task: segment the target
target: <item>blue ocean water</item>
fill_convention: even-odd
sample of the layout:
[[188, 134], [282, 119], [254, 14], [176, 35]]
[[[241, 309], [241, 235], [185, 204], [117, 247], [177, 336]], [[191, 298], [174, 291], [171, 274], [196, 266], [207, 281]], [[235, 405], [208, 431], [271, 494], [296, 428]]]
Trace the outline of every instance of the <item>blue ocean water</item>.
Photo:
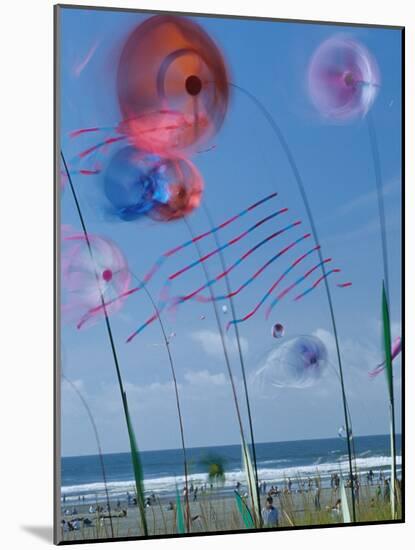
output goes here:
[[[283, 485], [284, 479], [319, 475], [324, 483], [328, 484], [331, 473], [341, 470], [347, 475], [348, 468], [346, 440], [338, 438], [255, 444], [259, 479], [271, 484]], [[84, 502], [93, 502], [104, 498], [104, 487], [100, 462], [98, 454], [89, 456], [63, 457], [61, 461], [62, 471], [62, 494], [66, 501], [78, 501], [80, 496]], [[221, 491], [232, 491], [238, 481], [245, 484], [240, 444], [227, 446], [187, 448], [190, 479], [196, 486], [207, 482], [207, 462], [213, 457], [222, 459], [225, 470], [225, 481]], [[177, 482], [179, 487], [183, 486], [183, 457], [180, 449], [157, 451], [146, 451], [141, 453], [145, 480], [145, 490], [149, 493], [154, 492], [161, 496], [167, 496], [173, 493]], [[389, 470], [390, 466], [389, 436], [384, 435], [354, 437], [353, 442], [357, 467], [362, 476], [371, 469], [376, 472]], [[111, 499], [125, 498], [127, 491], [134, 492], [133, 472], [129, 453], [104, 454], [107, 485]], [[397, 435], [397, 461], [399, 476], [401, 461], [401, 436]]]

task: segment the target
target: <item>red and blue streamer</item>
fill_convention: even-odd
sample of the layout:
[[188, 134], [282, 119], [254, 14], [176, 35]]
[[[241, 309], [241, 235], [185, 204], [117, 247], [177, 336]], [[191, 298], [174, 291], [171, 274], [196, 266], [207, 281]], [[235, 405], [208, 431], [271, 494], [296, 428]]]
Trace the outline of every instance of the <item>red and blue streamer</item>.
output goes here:
[[104, 304], [101, 304], [89, 310], [82, 318], [76, 328], [81, 328], [88, 320], [92, 316], [104, 309], [104, 307], [108, 306], [118, 300], [129, 296], [141, 290], [153, 277], [162, 266], [166, 260], [180, 251], [209, 236], [228, 226], [238, 219], [243, 217], [250, 212], [277, 196], [278, 192], [274, 192], [257, 201], [238, 213], [229, 218], [220, 224], [207, 231], [202, 233], [187, 241], [163, 253], [156, 261], [148, 272], [144, 276], [141, 284], [133, 288]]
[[202, 263], [229, 247], [235, 244], [245, 237], [250, 233], [265, 223], [273, 219], [279, 215], [284, 213], [288, 211], [288, 208], [283, 208], [262, 219], [257, 222], [249, 228], [241, 233], [237, 236], [198, 259], [182, 268], [169, 276], [168, 279], [173, 280], [180, 276], [194, 267]]
[[266, 314], [266, 319], [268, 319], [270, 314], [272, 310], [278, 302], [294, 288], [300, 284], [306, 279], [315, 271], [319, 268], [332, 261], [332, 258], [326, 258], [311, 268], [302, 276], [284, 290], [279, 294], [277, 296], [271, 303], [267, 309]]
[[[301, 221], [296, 221], [271, 234], [251, 248], [226, 269], [214, 278], [208, 281], [193, 292], [173, 300], [172, 307], [176, 307], [184, 302], [189, 300], [207, 288], [208, 288], [220, 280], [227, 275], [255, 251], [271, 240], [291, 229], [301, 224]], [[128, 337], [127, 342], [129, 342], [137, 335], [141, 332], [158, 317], [153, 315], [143, 323], [133, 334]], [[157, 308], [160, 313], [167, 305], [166, 301], [164, 301], [159, 304]], [[171, 283], [172, 279], [170, 277], [167, 281]]]
[[[272, 257], [263, 265], [248, 279], [235, 290], [227, 294], [223, 295], [215, 296], [214, 301], [220, 301], [229, 299], [234, 297], [237, 295], [250, 284], [268, 267], [279, 258], [300, 243], [311, 236], [311, 233], [307, 233], [294, 241], [285, 247]], [[207, 303], [213, 301], [213, 299], [207, 297], [196, 295], [195, 300], [203, 303]]]
[[316, 246], [305, 253], [296, 259], [281, 275], [277, 280], [264, 295], [261, 299], [252, 310], [247, 313], [244, 317], [230, 321], [227, 325], [227, 331], [232, 324], [238, 324], [244, 322], [253, 316], [259, 309], [264, 303], [274, 290], [285, 277], [300, 263], [306, 258], [314, 252], [319, 250], [320, 246]]
[[182, 296], [178, 298], [178, 303], [182, 303], [192, 298], [207, 288], [219, 281], [230, 273], [234, 269], [239, 265], [254, 252], [264, 245], [268, 242], [284, 233], [289, 230], [301, 224], [301, 221], [296, 221], [283, 228], [271, 234], [251, 248], [241, 256], [232, 264], [225, 270], [212, 279], [210, 280], [194, 291], [186, 295]]
[[320, 283], [322, 281], [332, 274], [340, 272], [341, 270], [337, 268], [335, 268], [325, 273], [313, 283], [313, 285], [302, 293], [298, 295], [294, 298], [295, 302], [299, 300], [316, 288]]

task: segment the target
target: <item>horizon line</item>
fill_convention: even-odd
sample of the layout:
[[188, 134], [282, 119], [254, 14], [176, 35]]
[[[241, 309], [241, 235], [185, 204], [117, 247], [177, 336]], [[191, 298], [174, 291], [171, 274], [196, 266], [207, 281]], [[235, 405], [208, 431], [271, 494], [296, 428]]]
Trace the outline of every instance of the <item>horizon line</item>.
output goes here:
[[[280, 441], [261, 441], [255, 443], [257, 444], [282, 443], [291, 443], [307, 441], [322, 441], [343, 439], [338, 436], [336, 437], [314, 437], [302, 439], [292, 439]], [[240, 446], [240, 443], [229, 443], [227, 444], [219, 444], [191, 446], [185, 448], [186, 450], [197, 449], [205, 449], [215, 447], [221, 447]], [[140, 454], [143, 453], [162, 452], [169, 451], [178, 451], [182, 450], [179, 447], [175, 448], [151, 449], [144, 450], [140, 450]], [[365, 437], [389, 437], [389, 434], [385, 433], [374, 433], [370, 434], [362, 434], [353, 436], [354, 439]], [[89, 454], [71, 455], [61, 455], [61, 460], [68, 458], [90, 457], [99, 456], [99, 453], [95, 453]], [[130, 454], [129, 450], [121, 451], [103, 452], [102, 455], [104, 456], [116, 454]], [[402, 437], [402, 433], [396, 433], [397, 437]]]

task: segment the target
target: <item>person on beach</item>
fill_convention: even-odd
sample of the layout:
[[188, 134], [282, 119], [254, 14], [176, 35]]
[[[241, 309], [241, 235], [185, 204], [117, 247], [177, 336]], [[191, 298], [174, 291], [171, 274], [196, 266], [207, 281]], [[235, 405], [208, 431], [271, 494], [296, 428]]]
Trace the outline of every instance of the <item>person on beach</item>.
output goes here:
[[354, 495], [356, 502], [359, 502], [360, 494], [360, 485], [359, 480], [355, 476], [353, 487], [354, 491]]
[[292, 481], [289, 477], [288, 479], [288, 492], [291, 493], [292, 491]]
[[266, 500], [266, 504], [262, 511], [261, 515], [264, 527], [278, 527], [279, 520], [279, 516], [278, 511], [273, 505], [273, 499], [270, 495]]
[[71, 521], [68, 521], [66, 524], [68, 532], [69, 531], [73, 531], [74, 529], [73, 525]]
[[380, 484], [378, 484], [376, 490], [376, 499], [379, 500], [380, 500], [381, 496], [382, 496], [382, 492]]
[[341, 499], [337, 499], [336, 503], [335, 504], [330, 510], [331, 514], [334, 519], [336, 519], [340, 516], [341, 510]]
[[390, 487], [389, 480], [385, 478], [384, 485], [384, 498], [385, 502], [389, 501], [390, 497]]
[[338, 474], [336, 472], [334, 475], [334, 486], [335, 492], [337, 492], [339, 488], [340, 482], [340, 478]]
[[314, 490], [314, 502], [316, 510], [321, 510], [321, 504], [320, 499], [321, 491], [320, 487], [316, 482], [316, 486]]
[[198, 492], [198, 488], [197, 486], [194, 490], [193, 497], [193, 501], [196, 501], [197, 499]]
[[277, 485], [276, 486], [272, 486], [269, 492], [269, 496], [278, 495], [279, 493], [279, 489]]

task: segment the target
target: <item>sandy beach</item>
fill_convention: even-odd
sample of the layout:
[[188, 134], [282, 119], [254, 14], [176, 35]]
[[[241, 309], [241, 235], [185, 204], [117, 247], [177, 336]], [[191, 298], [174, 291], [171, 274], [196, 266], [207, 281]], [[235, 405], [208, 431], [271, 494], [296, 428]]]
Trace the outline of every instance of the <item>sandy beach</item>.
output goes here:
[[[65, 522], [76, 520], [74, 524], [80, 527], [76, 530], [62, 530], [62, 539], [66, 541], [102, 538], [143, 536], [137, 506], [127, 506], [127, 500], [120, 502], [118, 508], [116, 502], [111, 502], [111, 521], [108, 512], [94, 513], [89, 512], [90, 505], [76, 505], [77, 514], [68, 514], [61, 516]], [[275, 505], [279, 512], [279, 527], [293, 527], [303, 525], [320, 525], [333, 523], [342, 523], [342, 515], [331, 510], [339, 497], [339, 492], [330, 488], [321, 489], [320, 500], [320, 510], [316, 507], [314, 491], [305, 492], [281, 493], [273, 497]], [[190, 529], [191, 533], [215, 532], [246, 529], [237, 507], [234, 495], [222, 496], [214, 489], [198, 495], [196, 502], [190, 495]], [[390, 519], [390, 503], [382, 496], [377, 495], [377, 484], [361, 486], [359, 498], [356, 507], [357, 521], [382, 521]], [[150, 536], [177, 534], [175, 502], [174, 509], [170, 509], [170, 498], [157, 498], [153, 505], [146, 507], [146, 517]], [[266, 495], [261, 495], [261, 508], [265, 505]], [[348, 491], [349, 506], [351, 507], [350, 491]]]

